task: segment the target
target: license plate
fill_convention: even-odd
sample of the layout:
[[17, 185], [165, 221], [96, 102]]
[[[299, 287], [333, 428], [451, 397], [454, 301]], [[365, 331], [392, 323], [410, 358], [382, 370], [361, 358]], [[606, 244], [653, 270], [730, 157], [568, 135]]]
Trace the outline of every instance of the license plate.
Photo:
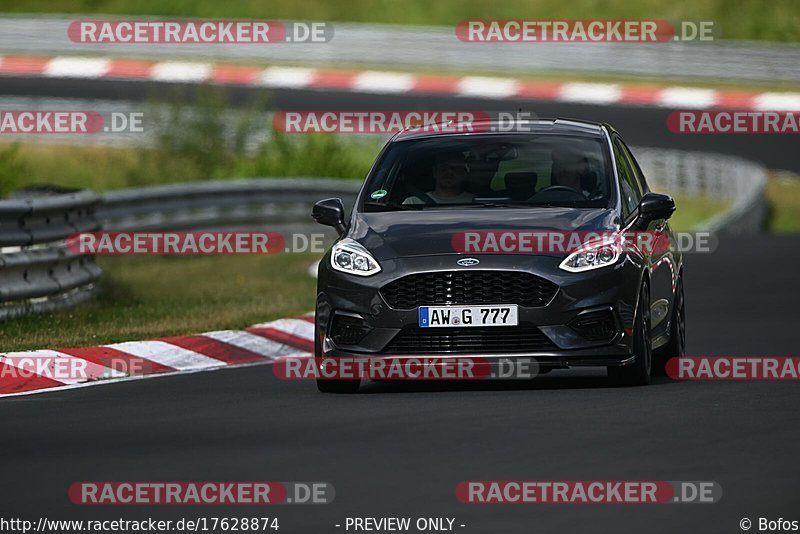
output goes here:
[[481, 306], [424, 306], [419, 308], [419, 327], [469, 327], [492, 326], [518, 326], [518, 305], [483, 305]]

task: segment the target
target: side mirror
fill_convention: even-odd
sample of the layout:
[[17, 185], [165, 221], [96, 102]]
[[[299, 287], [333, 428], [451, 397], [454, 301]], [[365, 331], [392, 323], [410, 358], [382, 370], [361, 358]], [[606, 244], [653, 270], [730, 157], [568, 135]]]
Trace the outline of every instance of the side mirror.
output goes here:
[[345, 213], [344, 207], [341, 199], [337, 198], [330, 198], [317, 202], [312, 209], [312, 216], [318, 224], [334, 227], [340, 236], [344, 234], [346, 230], [346, 226], [344, 221]]
[[669, 219], [676, 209], [674, 201], [671, 196], [652, 192], [648, 192], [642, 198], [639, 204], [638, 209], [639, 213], [638, 217], [642, 225], [646, 225], [653, 221], [663, 219]]

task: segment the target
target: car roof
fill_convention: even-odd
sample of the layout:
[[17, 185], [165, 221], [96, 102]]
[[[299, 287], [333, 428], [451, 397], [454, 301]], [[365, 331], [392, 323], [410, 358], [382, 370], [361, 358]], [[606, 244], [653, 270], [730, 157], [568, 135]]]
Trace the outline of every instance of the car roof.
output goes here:
[[421, 128], [407, 128], [394, 135], [391, 141], [396, 141], [446, 136], [501, 135], [558, 134], [585, 137], [598, 137], [604, 135], [604, 130], [613, 131], [612, 127], [607, 124], [574, 119], [558, 118], [551, 119], [541, 118], [517, 121], [519, 129], [508, 131], [502, 131], [503, 126], [508, 127], [509, 121], [489, 120], [479, 120], [461, 123], [453, 121], [431, 125]]

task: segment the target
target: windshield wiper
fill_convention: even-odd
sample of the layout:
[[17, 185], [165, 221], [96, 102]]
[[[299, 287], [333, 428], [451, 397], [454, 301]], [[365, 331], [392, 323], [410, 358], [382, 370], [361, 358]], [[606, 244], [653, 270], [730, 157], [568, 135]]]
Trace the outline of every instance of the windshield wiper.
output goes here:
[[472, 204], [479, 207], [490, 207], [492, 208], [499, 207], [503, 208], [508, 207], [517, 207], [524, 206], [524, 203], [504, 202], [480, 202]]
[[550, 202], [538, 203], [527, 203], [526, 205], [530, 207], [545, 207], [549, 208], [554, 207], [571, 208], [575, 208], [580, 206], [576, 206], [574, 202], [572, 203], [566, 201], [562, 202], [554, 202]]
[[429, 209], [450, 209], [473, 208], [497, 208], [514, 207], [527, 206], [527, 204], [512, 203], [506, 202], [469, 202], [465, 203], [444, 203], [425, 206]]
[[421, 209], [426, 205], [422, 204], [403, 204], [395, 202], [381, 202], [365, 201], [363, 206], [368, 207], [379, 208], [385, 210], [399, 211], [402, 210], [417, 210]]
[[447, 207], [451, 206], [458, 207], [491, 208], [505, 208], [528, 207], [532, 205], [532, 204], [526, 202], [502, 201], [492, 202], [494, 201], [487, 201], [485, 202], [476, 202], [452, 204], [443, 204], [439, 206]]

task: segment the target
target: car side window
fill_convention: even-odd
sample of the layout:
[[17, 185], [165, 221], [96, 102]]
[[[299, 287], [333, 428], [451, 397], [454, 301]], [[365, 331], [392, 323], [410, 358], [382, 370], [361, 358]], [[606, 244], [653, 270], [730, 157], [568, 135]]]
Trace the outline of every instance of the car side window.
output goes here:
[[620, 144], [624, 149], [624, 151], [628, 159], [631, 163], [631, 166], [634, 172], [637, 187], [641, 195], [643, 195], [650, 191], [643, 172], [632, 152], [628, 146], [619, 139]]
[[619, 140], [614, 139], [614, 156], [619, 176], [619, 182], [622, 201], [623, 215], [626, 217], [632, 213], [636, 208], [641, 198], [642, 194], [637, 185], [634, 171], [627, 157], [625, 156], [624, 149]]

